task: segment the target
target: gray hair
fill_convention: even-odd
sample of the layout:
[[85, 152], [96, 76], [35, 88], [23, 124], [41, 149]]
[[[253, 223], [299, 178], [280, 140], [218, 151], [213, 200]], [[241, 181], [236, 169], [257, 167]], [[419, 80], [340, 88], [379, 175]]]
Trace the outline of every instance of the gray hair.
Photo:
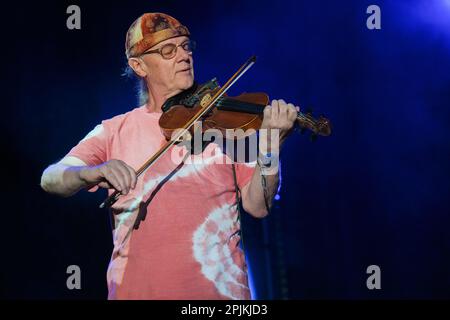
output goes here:
[[148, 91], [147, 84], [145, 78], [141, 77], [135, 73], [133, 69], [127, 64], [122, 75], [130, 79], [136, 80], [136, 84], [135, 88], [136, 92], [136, 97], [140, 106], [145, 104], [148, 103], [149, 96], [148, 95]]

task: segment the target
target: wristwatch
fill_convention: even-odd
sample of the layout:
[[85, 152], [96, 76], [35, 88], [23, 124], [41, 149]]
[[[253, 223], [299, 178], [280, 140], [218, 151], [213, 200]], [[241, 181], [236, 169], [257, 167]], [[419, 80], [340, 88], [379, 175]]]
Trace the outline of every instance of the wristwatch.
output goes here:
[[270, 167], [272, 162], [272, 154], [270, 153], [260, 153], [257, 160], [260, 166], [266, 168]]

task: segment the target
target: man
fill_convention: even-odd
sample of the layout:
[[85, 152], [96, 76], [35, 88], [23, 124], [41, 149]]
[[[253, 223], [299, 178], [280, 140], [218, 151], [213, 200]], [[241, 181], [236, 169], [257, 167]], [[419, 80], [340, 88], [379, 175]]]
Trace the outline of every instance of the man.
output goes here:
[[[211, 143], [204, 151], [202, 161], [192, 161], [197, 155], [192, 155], [187, 159], [176, 161], [167, 153], [137, 179], [136, 170], [166, 142], [157, 122], [162, 113], [161, 107], [167, 99], [191, 87], [194, 82], [192, 46], [188, 29], [174, 18], [162, 13], [146, 13], [137, 19], [128, 30], [126, 40], [126, 53], [130, 68], [145, 82], [148, 98], [145, 104], [126, 113], [104, 121], [92, 131], [59, 162], [48, 167], [43, 173], [41, 185], [45, 191], [67, 197], [84, 188], [94, 191], [99, 188], [107, 188], [110, 194], [116, 190], [121, 192], [121, 197], [111, 208], [114, 219], [113, 241], [114, 247], [107, 275], [109, 299], [250, 299], [244, 254], [239, 247], [240, 224], [236, 202], [235, 182], [240, 189], [243, 209], [256, 218], [265, 217], [278, 187], [278, 171], [267, 171], [267, 155], [275, 152], [270, 145], [264, 145], [258, 163], [236, 163], [232, 165], [227, 161], [215, 161], [220, 158], [230, 160]], [[284, 142], [293, 127], [298, 108], [281, 100], [274, 100], [264, 111], [262, 128], [279, 130], [280, 145]]]

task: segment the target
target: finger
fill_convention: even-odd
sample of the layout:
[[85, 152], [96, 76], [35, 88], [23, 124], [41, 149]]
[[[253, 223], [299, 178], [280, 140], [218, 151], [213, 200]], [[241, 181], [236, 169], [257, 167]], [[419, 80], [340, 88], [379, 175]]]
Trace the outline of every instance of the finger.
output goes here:
[[127, 194], [132, 187], [133, 185], [132, 171], [132, 168], [128, 166], [125, 162], [121, 161], [122, 166], [120, 168], [125, 176], [127, 185]]
[[124, 185], [124, 194], [128, 194], [129, 190], [131, 186], [131, 176], [127, 168], [125, 163], [121, 161], [121, 162], [118, 163], [116, 168], [117, 172], [121, 177], [121, 181]]
[[297, 116], [297, 110], [293, 104], [291, 103], [289, 103], [288, 106], [288, 117]]
[[278, 100], [273, 100], [271, 106], [272, 104], [272, 117], [270, 117], [274, 120], [277, 120], [279, 116], [279, 104]]
[[293, 108], [294, 108], [293, 104], [289, 103], [290, 104], [281, 104], [280, 109], [280, 118], [283, 119], [288, 119], [289, 111]]
[[109, 176], [107, 177], [114, 177], [117, 182], [119, 186], [119, 191], [123, 194], [125, 194], [126, 189], [125, 178], [124, 178], [122, 173], [118, 167], [120, 166], [118, 160], [113, 160], [109, 165], [109, 172], [108, 170]]
[[103, 181], [99, 183], [98, 182], [98, 186], [102, 188], [111, 189], [115, 189], [113, 185], [107, 181]]
[[287, 109], [288, 117], [289, 120], [294, 121], [296, 119], [297, 115], [297, 110], [293, 104], [289, 104]]
[[104, 175], [104, 177], [107, 183], [108, 183], [116, 190], [120, 192], [122, 191], [122, 188], [118, 178], [116, 176], [113, 171], [109, 169]]
[[297, 112], [300, 112], [300, 107], [298, 106], [294, 107], [296, 108]]
[[279, 109], [278, 118], [282, 120], [287, 118], [286, 102], [282, 99], [279, 99], [278, 102]]
[[114, 176], [119, 185], [120, 190], [121, 194], [125, 194], [126, 190], [126, 185], [123, 178], [121, 173], [116, 169], [113, 169], [111, 172], [111, 176]]
[[271, 105], [268, 105], [264, 108], [263, 113], [263, 120], [260, 129], [261, 129], [260, 134], [267, 129], [270, 125], [272, 117], [272, 109], [273, 109]]
[[264, 109], [263, 114], [264, 112], [264, 119], [270, 120], [272, 115], [272, 109], [274, 109], [270, 106], [272, 105], [267, 105]]
[[287, 104], [283, 99], [279, 99], [278, 101], [279, 107], [280, 113], [281, 111], [286, 109]]
[[137, 182], [137, 177], [136, 173], [134, 169], [128, 165], [126, 165], [126, 167], [128, 170], [130, 174], [131, 180], [131, 187], [133, 190], [136, 186]]

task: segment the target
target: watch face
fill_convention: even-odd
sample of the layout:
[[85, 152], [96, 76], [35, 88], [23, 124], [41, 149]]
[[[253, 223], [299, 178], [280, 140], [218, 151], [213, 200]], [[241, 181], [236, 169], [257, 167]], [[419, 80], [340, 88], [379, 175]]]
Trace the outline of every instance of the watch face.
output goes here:
[[265, 166], [269, 166], [271, 163], [271, 157], [266, 155], [261, 155], [259, 158], [260, 163]]

